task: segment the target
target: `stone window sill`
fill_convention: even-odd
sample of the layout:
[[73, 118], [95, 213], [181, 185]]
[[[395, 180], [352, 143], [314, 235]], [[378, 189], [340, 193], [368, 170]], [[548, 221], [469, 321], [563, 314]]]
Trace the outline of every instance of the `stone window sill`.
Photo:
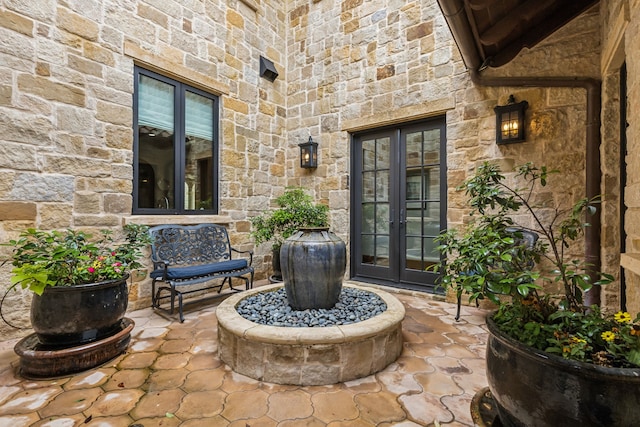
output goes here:
[[228, 226], [232, 221], [230, 216], [216, 215], [136, 215], [123, 218], [123, 224], [142, 224], [151, 226], [167, 224], [192, 225], [204, 223], [213, 223]]

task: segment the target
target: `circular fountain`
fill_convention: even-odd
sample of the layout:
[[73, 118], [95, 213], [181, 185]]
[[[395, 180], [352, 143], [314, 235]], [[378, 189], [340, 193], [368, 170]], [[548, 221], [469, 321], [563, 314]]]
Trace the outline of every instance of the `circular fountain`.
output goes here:
[[294, 327], [272, 326], [252, 322], [239, 314], [235, 307], [244, 299], [258, 293], [276, 291], [283, 284], [274, 284], [235, 294], [223, 301], [217, 308], [219, 358], [236, 372], [258, 380], [281, 384], [304, 385], [325, 385], [348, 381], [370, 375], [383, 369], [396, 360], [402, 351], [403, 345], [401, 323], [405, 315], [403, 304], [390, 294], [381, 290], [353, 285], [343, 285], [373, 293], [385, 302], [387, 309], [381, 314], [360, 322], [343, 325], [320, 327]]

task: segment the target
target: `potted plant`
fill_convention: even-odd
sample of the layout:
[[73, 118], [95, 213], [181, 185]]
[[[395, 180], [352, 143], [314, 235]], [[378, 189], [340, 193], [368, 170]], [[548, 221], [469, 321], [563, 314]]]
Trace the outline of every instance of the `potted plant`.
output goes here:
[[303, 188], [297, 187], [287, 187], [284, 193], [275, 199], [278, 209], [268, 211], [251, 219], [253, 229], [251, 233], [257, 244], [272, 242], [272, 265], [274, 273], [271, 281], [282, 281], [282, 275], [280, 263], [280, 248], [285, 240], [302, 227], [328, 227], [328, 206], [314, 203], [312, 197], [305, 192]]
[[[467, 294], [471, 303], [487, 299], [499, 307], [488, 315], [487, 374], [488, 384], [503, 426], [538, 426], [576, 425], [587, 426], [640, 425], [640, 412], [636, 410], [640, 401], [640, 317], [624, 312], [608, 313], [595, 306], [588, 307], [583, 304], [583, 292], [611, 281], [611, 276], [595, 272], [585, 262], [572, 258], [572, 245], [582, 234], [588, 223], [587, 216], [595, 211], [598, 200], [582, 200], [565, 210], [539, 197], [553, 172], [529, 163], [518, 168], [514, 178], [514, 184], [510, 184], [497, 166], [485, 162], [459, 189], [465, 191], [473, 209], [471, 222], [463, 230], [449, 229], [438, 238], [439, 248], [444, 254], [443, 260], [435, 269], [441, 273], [440, 284], [460, 298]], [[562, 290], [557, 294], [543, 290], [555, 287]], [[527, 239], [534, 232], [540, 239]], [[525, 224], [517, 223], [514, 218], [526, 220]]]
[[127, 308], [128, 296], [126, 282], [130, 271], [140, 267], [141, 248], [150, 243], [147, 226], [129, 224], [124, 227], [125, 240], [124, 244], [116, 245], [111, 231], [105, 230], [96, 239], [82, 231], [69, 230], [63, 231], [41, 231], [31, 228], [23, 232], [17, 240], [12, 240], [4, 245], [13, 247], [11, 289], [20, 286], [33, 292], [31, 311], [32, 326], [41, 343], [57, 347], [73, 346], [98, 340], [112, 333], [119, 325]]

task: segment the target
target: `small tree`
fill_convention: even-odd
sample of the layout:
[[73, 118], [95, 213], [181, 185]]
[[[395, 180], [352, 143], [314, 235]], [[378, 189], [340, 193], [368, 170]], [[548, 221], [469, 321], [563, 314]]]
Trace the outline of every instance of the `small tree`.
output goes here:
[[[498, 166], [484, 162], [475, 175], [460, 186], [468, 196], [474, 219], [462, 233], [452, 228], [438, 238], [439, 248], [445, 255], [445, 260], [435, 268], [442, 273], [441, 284], [455, 291], [459, 300], [462, 294], [468, 294], [470, 302], [486, 298], [500, 305], [502, 296], [510, 296], [513, 303], [521, 303], [525, 300], [535, 299], [544, 318], [557, 310], [554, 303], [548, 296], [544, 297], [539, 293], [540, 287], [537, 281], [560, 283], [564, 292], [560, 298], [559, 307], [574, 312], [583, 312], [589, 308], [582, 305], [582, 294], [593, 286], [612, 281], [612, 276], [603, 275], [600, 281], [594, 281], [590, 275], [590, 266], [581, 260], [569, 259], [568, 251], [572, 242], [579, 238], [588, 224], [587, 217], [595, 212], [598, 199], [581, 199], [568, 210], [536, 206], [534, 196], [539, 188], [546, 186], [550, 171], [544, 166], [539, 168], [530, 163], [518, 167], [515, 179], [522, 187], [508, 185]], [[514, 222], [513, 214], [527, 212], [535, 225], [529, 227]], [[532, 262], [538, 263], [542, 259], [547, 259], [553, 267], [545, 274], [532, 270]], [[526, 244], [524, 237], [525, 232], [532, 232], [544, 237], [532, 244]], [[550, 210], [554, 212], [550, 216], [542, 212]]]

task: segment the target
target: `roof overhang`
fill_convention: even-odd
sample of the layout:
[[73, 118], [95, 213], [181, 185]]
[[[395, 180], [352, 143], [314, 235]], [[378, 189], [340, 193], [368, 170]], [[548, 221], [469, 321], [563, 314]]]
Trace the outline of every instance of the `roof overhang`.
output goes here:
[[498, 67], [510, 62], [524, 47], [531, 48], [599, 2], [599, 0], [437, 0], [467, 67], [473, 70], [478, 71], [486, 67]]

